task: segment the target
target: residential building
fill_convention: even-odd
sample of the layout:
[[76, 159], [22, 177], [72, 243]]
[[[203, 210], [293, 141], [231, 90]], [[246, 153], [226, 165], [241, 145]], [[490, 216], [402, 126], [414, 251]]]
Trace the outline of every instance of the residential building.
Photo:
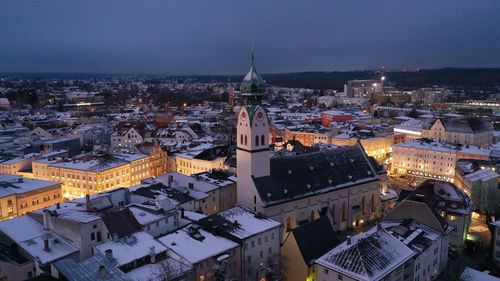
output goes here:
[[347, 82], [344, 86], [344, 92], [346, 96], [350, 98], [355, 97], [368, 99], [372, 97], [372, 94], [382, 92], [383, 90], [383, 80], [352, 80]]
[[261, 216], [256, 214], [244, 207], [238, 206], [201, 219], [200, 218], [199, 222], [207, 231], [211, 231], [218, 235], [223, 236], [239, 244], [241, 248], [242, 272], [243, 280], [256, 280], [267, 279], [266, 276], [271, 272], [280, 270], [280, 243], [281, 223]]
[[392, 164], [391, 169], [393, 173], [402, 174], [412, 174], [425, 177], [449, 181], [454, 181], [455, 171], [456, 157], [458, 149], [456, 146], [429, 140], [430, 139], [423, 139], [421, 140], [411, 140], [396, 144], [392, 148]]
[[490, 253], [492, 261], [495, 265], [500, 266], [500, 221], [498, 220], [496, 221], [495, 221], [490, 224], [491, 234], [491, 253]]
[[35, 179], [22, 178], [24, 177], [13, 175], [1, 175], [0, 177], [0, 221], [6, 219], [11, 218], [25, 214], [28, 212], [43, 208], [58, 203], [62, 202], [62, 196], [61, 183]]
[[215, 275], [224, 276], [224, 280], [232, 280], [230, 279], [242, 280], [241, 269], [241, 248], [239, 244], [222, 236], [217, 236], [207, 231], [203, 230], [201, 226], [196, 224], [192, 224], [157, 239], [168, 248], [167, 254], [185, 263], [191, 264], [194, 276], [193, 280], [208, 281], [215, 281]]
[[455, 144], [470, 145], [481, 147], [491, 145], [493, 141], [493, 128], [491, 123], [485, 120], [477, 118], [468, 118], [464, 119], [462, 118], [444, 119], [439, 118], [426, 121], [426, 122], [422, 130], [422, 137], [431, 138], [437, 141], [441, 141]]
[[471, 220], [472, 207], [472, 203], [467, 194], [451, 183], [442, 181], [427, 180], [414, 190], [405, 196], [400, 196], [398, 204], [385, 215], [384, 220], [395, 220], [414, 219], [433, 228], [444, 235], [449, 235], [449, 244], [453, 246], [463, 247]]
[[412, 272], [413, 270], [413, 259], [416, 253], [402, 241], [393, 235], [387, 230], [381, 227], [374, 227], [364, 233], [359, 234], [352, 237], [348, 237], [346, 241], [332, 249], [315, 261], [316, 266], [314, 280], [322, 281], [337, 280], [354, 280], [365, 281], [386, 280], [390, 281], [403, 280], [413, 280]]
[[498, 203], [500, 201], [499, 180], [499, 175], [490, 169], [480, 167], [478, 161], [474, 160], [459, 160], [457, 163], [455, 178], [454, 183], [470, 197], [472, 201], [472, 210], [481, 214], [488, 215], [500, 215], [500, 207]]
[[[50, 272], [50, 267], [52, 263], [64, 258], [77, 256], [78, 249], [69, 243], [58, 234], [48, 229], [46, 226], [39, 223], [27, 215], [0, 222], [0, 243], [4, 249], [6, 248], [11, 249], [11, 254], [20, 254], [29, 261], [24, 260], [16, 263], [10, 262], [8, 267], [2, 267], [2, 272], [0, 272], [0, 276], [4, 274], [8, 276], [13, 276], [13, 280], [22, 280], [39, 275], [44, 272]], [[32, 263], [30, 267], [26, 265]], [[9, 271], [3, 272], [4, 269]]]
[[177, 172], [190, 176], [191, 175], [204, 172], [209, 172], [215, 170], [219, 170], [224, 168], [224, 164], [228, 156], [229, 152], [229, 146], [219, 146], [217, 147], [211, 147], [199, 152], [191, 153], [175, 153], [175, 159]]
[[295, 228], [287, 234], [281, 248], [281, 268], [284, 280], [313, 280], [307, 278], [315, 275], [316, 268], [313, 263], [328, 251], [336, 246], [340, 243], [330, 222], [327, 216], [324, 216], [319, 219], [301, 226]]
[[329, 111], [325, 111], [321, 112], [321, 123], [325, 128], [329, 128], [331, 122], [342, 122], [351, 120], [355, 117], [353, 115], [342, 111], [336, 110], [327, 110]]
[[[94, 155], [84, 155], [80, 157], [71, 159], [50, 158], [37, 160], [32, 163], [33, 171], [33, 176], [36, 178], [58, 181], [62, 183], [63, 195], [67, 198], [77, 198], [82, 197], [88, 194], [93, 194], [119, 187], [127, 187], [139, 184], [141, 180], [159, 175], [155, 173], [165, 171], [166, 156], [164, 152], [160, 150], [158, 158], [155, 154], [150, 155], [125, 152], [121, 153]], [[156, 160], [162, 157], [164, 158], [159, 161]]]

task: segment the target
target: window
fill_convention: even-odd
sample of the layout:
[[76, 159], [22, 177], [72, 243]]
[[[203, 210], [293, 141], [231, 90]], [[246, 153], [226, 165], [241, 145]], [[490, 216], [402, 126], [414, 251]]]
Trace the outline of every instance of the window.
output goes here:
[[265, 145], [265, 137], [263, 134], [261, 137], [261, 145]]
[[95, 233], [91, 233], [90, 237], [93, 242], [95, 239]]
[[258, 238], [258, 245], [261, 245], [262, 241], [261, 238]]
[[292, 229], [291, 220], [290, 216], [289, 218], [288, 216], [286, 226], [286, 230], [289, 231]]
[[252, 260], [252, 256], [250, 255], [248, 256], [247, 257], [247, 262], [251, 262]]
[[244, 145], [247, 145], [247, 135], [245, 135], [244, 138]]
[[346, 220], [346, 214], [347, 216], [346, 211], [346, 203], [345, 200], [342, 204], [342, 221], [345, 222]]
[[241, 134], [240, 137], [240, 144], [243, 144], [243, 134]]
[[339, 274], [338, 276], [338, 280], [343, 280], [343, 276]]
[[263, 251], [260, 251], [260, 258], [263, 258], [264, 256]]
[[258, 146], [259, 146], [259, 136], [257, 136], [259, 135], [255, 136], [255, 145]]

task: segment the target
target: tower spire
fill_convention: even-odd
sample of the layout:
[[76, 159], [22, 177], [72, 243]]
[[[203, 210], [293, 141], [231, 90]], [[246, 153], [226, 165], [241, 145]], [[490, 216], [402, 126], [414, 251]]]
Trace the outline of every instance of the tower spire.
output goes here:
[[254, 60], [254, 56], [255, 44], [252, 40], [251, 51], [251, 59], [252, 67], [254, 67], [255, 69]]

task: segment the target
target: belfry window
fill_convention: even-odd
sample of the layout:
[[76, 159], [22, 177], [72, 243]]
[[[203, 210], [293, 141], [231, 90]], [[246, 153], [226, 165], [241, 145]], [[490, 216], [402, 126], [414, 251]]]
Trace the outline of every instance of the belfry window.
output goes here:
[[258, 146], [259, 146], [259, 136], [257, 136], [259, 135], [255, 136], [255, 145]]

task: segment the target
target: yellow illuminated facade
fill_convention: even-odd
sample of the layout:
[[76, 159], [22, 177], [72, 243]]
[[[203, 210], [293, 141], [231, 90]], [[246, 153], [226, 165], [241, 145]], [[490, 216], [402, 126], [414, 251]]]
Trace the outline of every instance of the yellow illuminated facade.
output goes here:
[[[77, 198], [94, 194], [119, 187], [128, 187], [134, 185], [139, 184], [141, 180], [155, 176], [160, 174], [166, 172], [166, 154], [162, 151], [152, 155], [134, 154], [133, 157], [125, 157], [114, 163], [105, 164], [101, 164], [97, 160], [93, 159], [85, 161], [68, 161], [58, 160], [54, 161], [46, 160], [34, 161], [32, 165], [33, 169], [33, 176], [36, 178], [62, 182], [63, 197], [68, 198]], [[91, 161], [98, 162], [96, 167], [93, 162], [89, 163]]]

